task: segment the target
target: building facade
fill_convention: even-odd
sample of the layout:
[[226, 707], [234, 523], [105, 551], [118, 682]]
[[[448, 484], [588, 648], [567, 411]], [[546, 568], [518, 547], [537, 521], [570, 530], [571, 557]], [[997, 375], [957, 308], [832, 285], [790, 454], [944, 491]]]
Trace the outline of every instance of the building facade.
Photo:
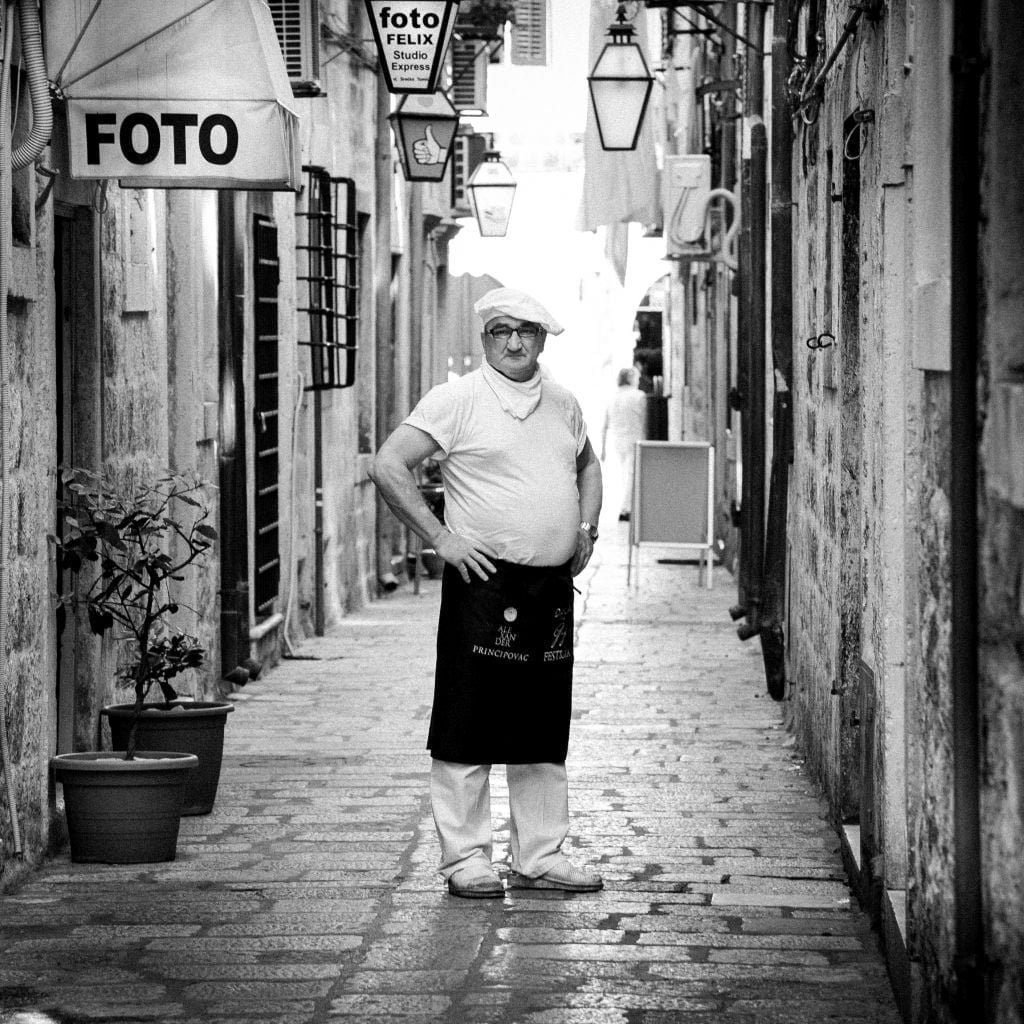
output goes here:
[[714, 224], [689, 246], [671, 237], [675, 195], [665, 190], [664, 231], [679, 260], [670, 289], [674, 377], [670, 439], [709, 440], [743, 479], [733, 490], [730, 470], [716, 484], [720, 549], [737, 574], [739, 638], [762, 645], [768, 689], [780, 700], [827, 797], [860, 896], [876, 913], [901, 1005], [909, 1021], [1019, 1020], [1024, 1009], [1024, 874], [1020, 857], [1024, 670], [1021, 646], [1021, 412], [1019, 305], [1024, 278], [1014, 239], [1021, 230], [1021, 202], [1010, 182], [1021, 174], [1019, 17], [1008, 5], [892, 2], [851, 5], [820, 0], [789, 0], [766, 15], [752, 4], [704, 18], [678, 3], [650, 3], [662, 11], [669, 137], [680, 141], [675, 153], [709, 156], [713, 186], [733, 191], [740, 222], [735, 269], [713, 251], [726, 241]]
[[[4, 424], [11, 513], [5, 522], [7, 660], [3, 676], [5, 786], [0, 801], [0, 860], [5, 884], [63, 841], [48, 760], [56, 752], [98, 748], [106, 742], [101, 707], [125, 696], [116, 687], [117, 643], [92, 636], [87, 621], [56, 616], [54, 595], [65, 587], [46, 536], [58, 532], [62, 468], [80, 466], [121, 479], [152, 479], [166, 469], [197, 472], [208, 484], [205, 497], [219, 534], [198, 581], [183, 601], [177, 624], [203, 641], [207, 659], [182, 690], [207, 699], [228, 694], [376, 595], [394, 571], [404, 571], [407, 536], [379, 505], [366, 471], [378, 444], [426, 389], [447, 376], [450, 345], [441, 325], [446, 319], [447, 242], [456, 233], [450, 172], [435, 186], [403, 181], [388, 119], [393, 103], [378, 68], [362, 1], [270, 3], [288, 94], [282, 101], [296, 116], [293, 142], [297, 176], [288, 188], [134, 187], [130, 178], [71, 177], [70, 90], [54, 108], [53, 128], [34, 162], [13, 173], [4, 350], [10, 382]], [[38, 30], [48, 78], [55, 80], [88, 15], [44, 2]], [[16, 88], [13, 147], [16, 151], [39, 116], [27, 88]], [[135, 136], [108, 136], [144, 159], [147, 124], [137, 119]], [[13, 79], [26, 75], [26, 60], [14, 46]]]

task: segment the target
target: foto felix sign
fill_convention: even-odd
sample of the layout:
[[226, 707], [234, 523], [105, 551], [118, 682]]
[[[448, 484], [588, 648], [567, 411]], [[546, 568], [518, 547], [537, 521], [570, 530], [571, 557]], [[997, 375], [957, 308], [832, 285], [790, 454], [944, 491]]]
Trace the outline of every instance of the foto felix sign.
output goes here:
[[390, 93], [428, 93], [436, 91], [443, 60], [454, 29], [459, 0], [364, 0], [372, 28], [387, 87]]

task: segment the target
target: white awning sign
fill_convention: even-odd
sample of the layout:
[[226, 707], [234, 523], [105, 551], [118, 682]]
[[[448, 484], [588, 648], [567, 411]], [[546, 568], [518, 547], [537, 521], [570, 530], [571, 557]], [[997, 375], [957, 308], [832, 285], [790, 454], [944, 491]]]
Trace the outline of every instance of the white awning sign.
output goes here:
[[58, 69], [56, 84], [67, 103], [71, 177], [91, 179], [115, 178], [128, 187], [222, 188], [296, 190], [301, 182], [297, 116], [290, 108], [292, 93], [268, 6], [260, 0], [164, 0], [159, 4], [138, 6], [129, 0], [97, 0], [88, 11], [76, 6], [73, 18], [59, 19], [47, 38], [47, 65]]

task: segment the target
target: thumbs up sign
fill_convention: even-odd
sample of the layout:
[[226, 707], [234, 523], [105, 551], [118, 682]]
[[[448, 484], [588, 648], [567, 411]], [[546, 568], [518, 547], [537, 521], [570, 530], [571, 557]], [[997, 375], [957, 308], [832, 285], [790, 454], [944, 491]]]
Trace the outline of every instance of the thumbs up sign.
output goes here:
[[428, 125], [425, 131], [425, 136], [421, 139], [416, 140], [413, 144], [413, 156], [417, 163], [423, 165], [442, 163], [445, 158], [445, 152], [434, 136], [432, 126]]

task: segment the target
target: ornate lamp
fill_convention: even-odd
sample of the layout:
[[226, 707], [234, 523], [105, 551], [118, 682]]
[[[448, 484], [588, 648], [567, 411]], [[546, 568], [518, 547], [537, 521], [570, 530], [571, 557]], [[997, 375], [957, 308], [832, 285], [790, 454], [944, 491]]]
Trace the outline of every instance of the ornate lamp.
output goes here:
[[459, 0], [364, 0], [388, 91], [394, 94], [431, 93], [436, 91], [444, 57], [454, 29]]
[[473, 173], [467, 184], [470, 203], [482, 237], [502, 237], [506, 234], [516, 187], [516, 183], [507, 165], [501, 161], [499, 151], [490, 150], [484, 154], [484, 158]]
[[605, 45], [587, 79], [602, 148], [609, 151], [635, 150], [653, 83], [653, 79], [640, 46], [633, 41], [634, 28], [626, 19], [624, 4], [619, 4], [616, 22], [607, 29], [612, 41]]
[[443, 179], [453, 150], [459, 121], [459, 114], [443, 91], [428, 94], [403, 96], [396, 109], [389, 116], [397, 141], [400, 160], [405, 178], [409, 181], [439, 181]]

